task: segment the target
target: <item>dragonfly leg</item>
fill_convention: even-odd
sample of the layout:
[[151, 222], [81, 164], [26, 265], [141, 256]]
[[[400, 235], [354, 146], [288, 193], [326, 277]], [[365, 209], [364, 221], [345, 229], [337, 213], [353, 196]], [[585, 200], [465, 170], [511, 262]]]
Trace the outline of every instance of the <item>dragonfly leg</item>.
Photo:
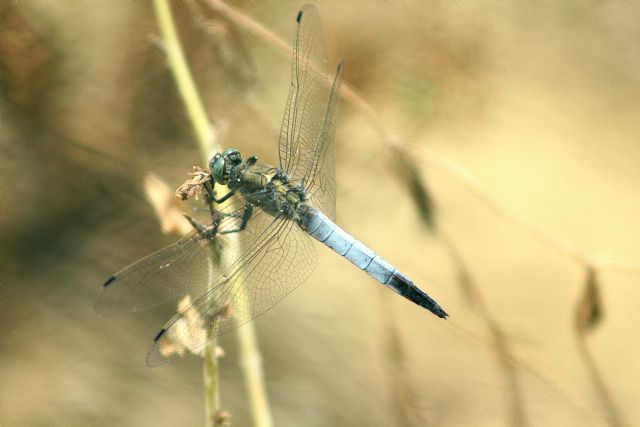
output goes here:
[[183, 212], [183, 216], [189, 221], [193, 228], [197, 230], [203, 237], [208, 238], [216, 234], [219, 225], [219, 221], [214, 221], [214, 224], [211, 226], [206, 226], [198, 222], [194, 218], [187, 214]]
[[226, 194], [220, 198], [216, 198], [215, 194], [214, 187], [210, 181], [209, 181], [204, 184], [204, 187], [207, 193], [209, 203], [215, 202], [216, 203], [220, 204], [224, 202], [234, 195], [236, 191], [230, 191]]
[[237, 229], [221, 231], [219, 234], [228, 234], [232, 233], [239, 232], [245, 229], [251, 216], [253, 212], [253, 206], [251, 203], [247, 203], [244, 208], [244, 212], [242, 217], [242, 221], [240, 225]]
[[211, 181], [208, 181], [203, 184], [203, 186], [207, 194], [206, 201], [209, 208], [209, 211], [212, 218], [214, 218], [218, 215], [214, 206], [214, 202], [220, 204], [227, 200], [236, 193], [234, 191], [230, 191], [222, 197], [218, 199], [215, 196], [214, 186]]

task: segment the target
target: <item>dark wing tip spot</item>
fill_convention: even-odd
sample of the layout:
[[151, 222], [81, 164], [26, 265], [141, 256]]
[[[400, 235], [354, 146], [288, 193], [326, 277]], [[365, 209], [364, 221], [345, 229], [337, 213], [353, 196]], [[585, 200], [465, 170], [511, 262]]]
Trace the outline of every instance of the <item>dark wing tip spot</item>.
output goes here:
[[296, 19], [296, 22], [299, 23], [300, 23], [304, 13], [302, 9], [298, 12]]
[[339, 73], [342, 69], [344, 66], [344, 60], [340, 60], [337, 66], [336, 73]]
[[160, 330], [154, 339], [154, 342], [157, 342], [167, 330], [164, 328]]
[[114, 276], [110, 276], [102, 286], [104, 288], [108, 287], [112, 282], [116, 280], [116, 277]]

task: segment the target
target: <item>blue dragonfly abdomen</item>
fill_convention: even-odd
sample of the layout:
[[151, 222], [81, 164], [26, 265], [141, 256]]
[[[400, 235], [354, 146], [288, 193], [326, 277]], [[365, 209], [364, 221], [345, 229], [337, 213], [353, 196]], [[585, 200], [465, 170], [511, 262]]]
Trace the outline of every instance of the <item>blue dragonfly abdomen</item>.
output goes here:
[[438, 303], [416, 285], [406, 276], [374, 251], [345, 231], [320, 211], [306, 204], [299, 209], [302, 213], [299, 223], [300, 227], [317, 240], [323, 243], [377, 280], [377, 281], [418, 305], [427, 309], [442, 319], [449, 315], [440, 307]]

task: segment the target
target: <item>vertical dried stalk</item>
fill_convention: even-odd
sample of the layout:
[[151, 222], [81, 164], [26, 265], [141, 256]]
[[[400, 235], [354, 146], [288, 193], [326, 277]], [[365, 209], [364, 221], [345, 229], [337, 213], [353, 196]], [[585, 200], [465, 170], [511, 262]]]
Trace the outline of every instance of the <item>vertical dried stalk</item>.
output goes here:
[[268, 396], [264, 380], [264, 373], [262, 365], [262, 359], [258, 348], [258, 344], [255, 329], [248, 324], [238, 329], [237, 334], [238, 342], [240, 346], [240, 365], [244, 375], [245, 385], [248, 394], [252, 415], [253, 425], [257, 427], [273, 427], [273, 420], [271, 410], [269, 405]]
[[[203, 157], [206, 158], [212, 141], [213, 129], [204, 111], [203, 105], [195, 86], [177, 35], [170, 8], [166, 0], [154, 0], [154, 8], [165, 49], [169, 66], [186, 109], [198, 141]], [[205, 392], [205, 425], [214, 427], [216, 423], [216, 415], [220, 409], [220, 400], [218, 382], [218, 362], [215, 350], [217, 340], [213, 339], [206, 344], [204, 355], [203, 371]], [[209, 283], [213, 283], [214, 276], [212, 263], [209, 270]], [[206, 334], [212, 334], [209, 329]]]
[[[194, 83], [180, 44], [172, 17], [170, 8], [166, 0], [154, 0], [154, 5], [169, 65], [197, 138], [202, 157], [206, 163], [211, 156], [214, 148], [218, 145], [215, 130], [210, 123]], [[262, 427], [270, 427], [272, 423], [272, 417], [268, 401], [261, 361], [255, 332], [252, 324], [247, 324], [237, 330], [237, 334], [241, 357], [241, 366], [248, 392], [254, 425]], [[215, 426], [220, 424], [220, 403], [218, 377], [218, 365], [216, 351], [216, 339], [211, 339], [205, 349], [204, 372], [206, 419], [206, 426]], [[212, 280], [214, 275], [213, 267], [210, 276]], [[221, 257], [234, 255], [222, 253]], [[210, 329], [207, 334], [213, 334]]]
[[214, 130], [209, 121], [203, 105], [196, 88], [177, 35], [170, 8], [166, 0], [153, 0], [158, 23], [166, 53], [169, 66], [193, 127], [203, 156], [208, 160], [213, 143]]

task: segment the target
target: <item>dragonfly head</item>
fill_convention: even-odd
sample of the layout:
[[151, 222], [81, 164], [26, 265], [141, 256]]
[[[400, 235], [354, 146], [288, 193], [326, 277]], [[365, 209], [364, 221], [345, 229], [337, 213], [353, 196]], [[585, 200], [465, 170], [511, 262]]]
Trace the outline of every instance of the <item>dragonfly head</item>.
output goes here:
[[216, 153], [210, 162], [209, 166], [213, 177], [216, 183], [223, 185], [228, 184], [232, 171], [234, 168], [242, 163], [242, 158], [239, 150], [232, 148], [227, 148], [221, 153]]

